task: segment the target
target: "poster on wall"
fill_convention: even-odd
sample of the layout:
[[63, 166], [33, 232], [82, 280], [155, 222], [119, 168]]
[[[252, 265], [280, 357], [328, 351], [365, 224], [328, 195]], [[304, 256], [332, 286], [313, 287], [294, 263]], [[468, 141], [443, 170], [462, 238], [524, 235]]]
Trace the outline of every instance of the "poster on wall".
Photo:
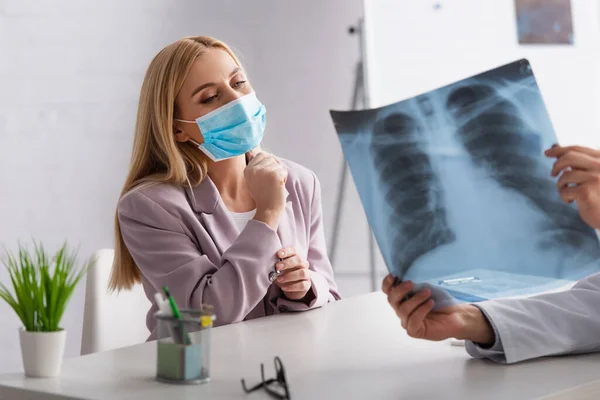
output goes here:
[[439, 307], [460, 302], [529, 294], [556, 289], [600, 270], [600, 246], [596, 233], [581, 220], [575, 207], [562, 202], [556, 188], [556, 179], [550, 176], [553, 160], [544, 157], [544, 150], [558, 142], [531, 67], [527, 59], [514, 62], [409, 99], [379, 108], [356, 111], [330, 111], [347, 162], [371, 227], [389, 271], [400, 280], [408, 279], [434, 289], [434, 299]]
[[518, 40], [520, 44], [573, 44], [574, 40], [573, 29], [573, 23], [570, 0], [515, 0]]

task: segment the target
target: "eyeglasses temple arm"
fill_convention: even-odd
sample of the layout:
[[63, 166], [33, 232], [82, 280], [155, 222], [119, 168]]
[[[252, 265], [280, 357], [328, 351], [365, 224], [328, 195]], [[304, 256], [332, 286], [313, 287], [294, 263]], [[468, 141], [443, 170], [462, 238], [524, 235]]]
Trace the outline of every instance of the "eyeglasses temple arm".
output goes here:
[[241, 378], [241, 382], [243, 390], [247, 393], [249, 393], [261, 388], [262, 387], [265, 385], [262, 383], [260, 383], [249, 389], [246, 386], [245, 380]]

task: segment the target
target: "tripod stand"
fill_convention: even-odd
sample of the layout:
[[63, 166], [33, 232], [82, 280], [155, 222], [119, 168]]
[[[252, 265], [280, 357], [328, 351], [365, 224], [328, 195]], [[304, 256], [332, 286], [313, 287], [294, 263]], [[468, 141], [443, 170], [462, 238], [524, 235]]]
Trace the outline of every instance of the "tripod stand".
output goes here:
[[[351, 26], [348, 31], [350, 35], [359, 35], [359, 59], [356, 66], [354, 86], [351, 105], [351, 110], [357, 110], [369, 107], [368, 92], [366, 88], [365, 70], [364, 65], [365, 54], [364, 35], [363, 31], [364, 23], [361, 18], [356, 26]], [[332, 265], [335, 265], [335, 258], [339, 236], [339, 232], [343, 206], [348, 169], [345, 159], [343, 159], [341, 168], [335, 212], [332, 236], [330, 243], [330, 258]], [[373, 235], [369, 226], [368, 230], [369, 244], [369, 271], [371, 291], [377, 290], [377, 283], [375, 253], [375, 243]]]

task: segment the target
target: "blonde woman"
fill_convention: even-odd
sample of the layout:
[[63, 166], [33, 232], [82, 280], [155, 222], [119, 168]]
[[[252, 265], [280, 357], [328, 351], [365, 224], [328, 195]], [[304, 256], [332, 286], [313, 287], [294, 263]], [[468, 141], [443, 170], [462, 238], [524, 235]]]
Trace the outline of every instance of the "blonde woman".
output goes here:
[[[128, 289], [141, 281], [149, 300], [166, 285], [180, 308], [199, 308], [203, 303], [213, 304], [218, 324], [226, 324], [288, 311], [305, 311], [340, 299], [326, 252], [322, 221], [320, 186], [315, 174], [299, 165], [259, 151], [266, 120], [265, 106], [258, 100], [239, 61], [227, 45], [210, 37], [191, 37], [179, 40], [160, 51], [150, 64], [141, 89], [131, 166], [116, 213], [116, 252], [111, 278], [111, 289]], [[157, 307], [153, 305], [147, 315], [147, 325], [151, 333], [150, 339], [155, 337], [153, 315]]]

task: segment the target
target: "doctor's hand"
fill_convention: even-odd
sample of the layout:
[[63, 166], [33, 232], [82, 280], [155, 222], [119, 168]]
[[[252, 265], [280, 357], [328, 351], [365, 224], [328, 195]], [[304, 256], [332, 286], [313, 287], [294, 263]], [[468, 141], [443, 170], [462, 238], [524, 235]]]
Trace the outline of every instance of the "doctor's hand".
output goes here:
[[282, 211], [285, 209], [286, 199], [286, 194], [285, 185], [287, 178], [287, 170], [278, 159], [267, 153], [259, 153], [249, 152], [247, 154], [248, 164], [244, 171], [244, 175], [247, 185], [249, 191], [256, 204], [256, 211], [255, 218], [266, 223], [274, 229], [277, 229]]
[[382, 281], [382, 290], [387, 295], [388, 301], [400, 319], [402, 326], [407, 332], [409, 336], [416, 338], [437, 341], [453, 338], [464, 340], [470, 340], [482, 344], [493, 344], [495, 339], [493, 329], [479, 308], [471, 305], [463, 304], [449, 307], [433, 312], [434, 302], [430, 297], [431, 291], [426, 289], [416, 293], [409, 299], [404, 300], [414, 287], [411, 281], [405, 281], [393, 289], [394, 276], [389, 275]]
[[282, 290], [286, 298], [293, 300], [300, 300], [305, 298], [312, 286], [311, 275], [309, 268], [309, 263], [300, 255], [296, 251], [295, 247], [289, 247], [279, 250], [276, 256], [283, 260], [279, 262], [275, 266], [278, 271], [281, 271], [281, 275], [277, 278], [275, 282]]
[[545, 153], [547, 157], [556, 158], [551, 174], [555, 177], [560, 175], [557, 185], [561, 197], [564, 202], [569, 203], [576, 202], [579, 213], [582, 219], [589, 225], [596, 229], [600, 229], [600, 151], [580, 146], [574, 146], [564, 147], [556, 145], [549, 149]]

